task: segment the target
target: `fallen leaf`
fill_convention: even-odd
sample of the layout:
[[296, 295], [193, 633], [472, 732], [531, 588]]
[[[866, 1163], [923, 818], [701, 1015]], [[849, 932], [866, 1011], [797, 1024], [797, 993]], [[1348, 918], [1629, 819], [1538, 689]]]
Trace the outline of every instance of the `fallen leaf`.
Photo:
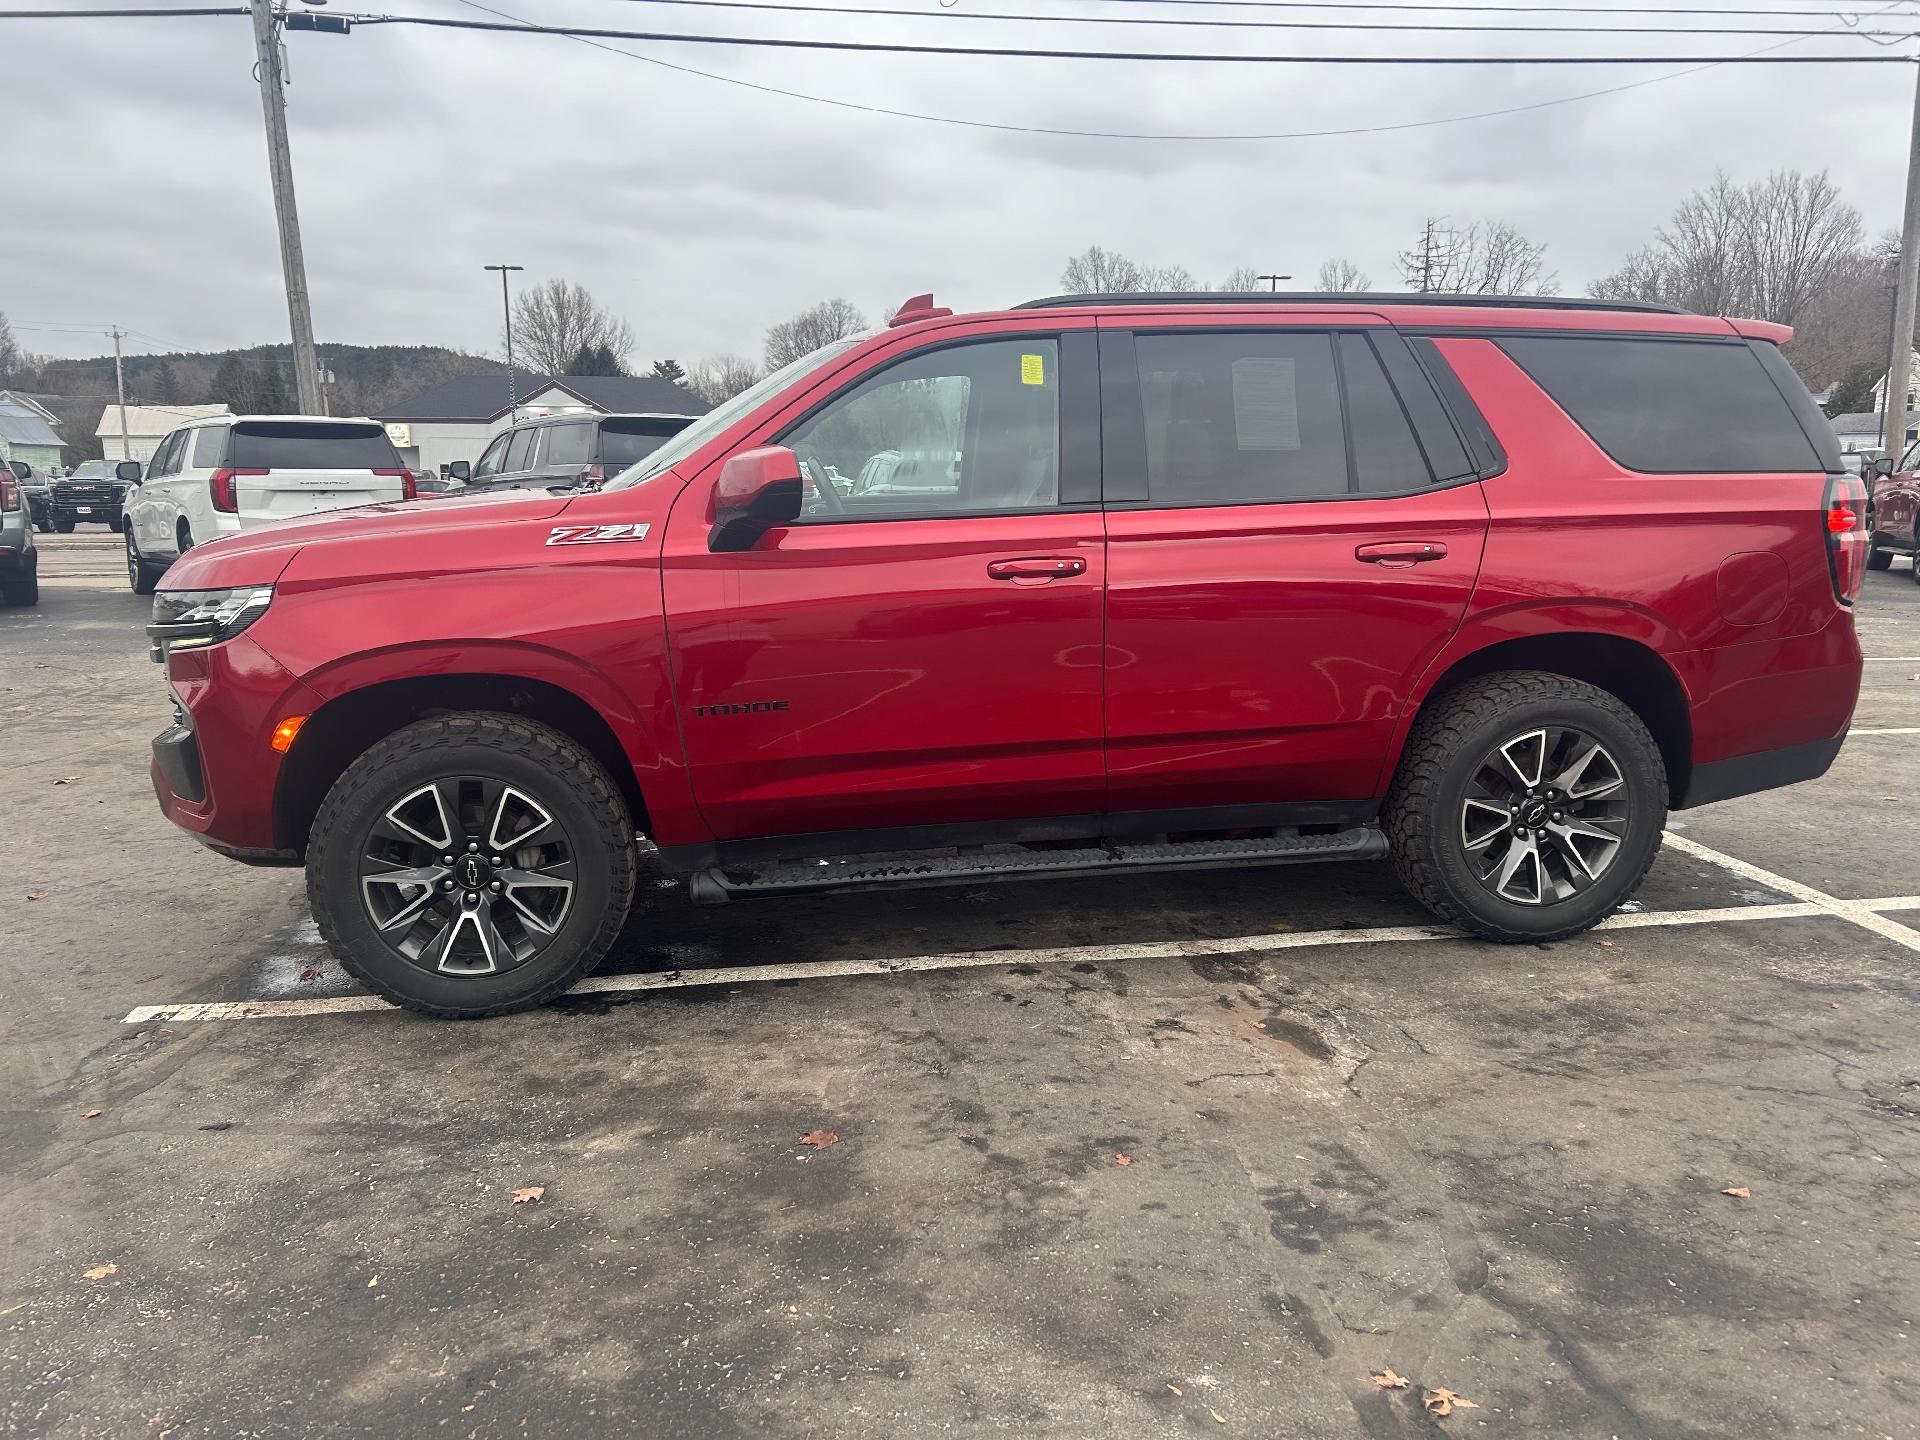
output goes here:
[[48, 898], [50, 892], [44, 891], [39, 891], [35, 892], [28, 892], [25, 897], [29, 901], [39, 901]]
[[545, 1186], [530, 1186], [516, 1189], [512, 1193], [512, 1204], [517, 1205], [523, 1203], [537, 1202], [543, 1198], [545, 1193]]
[[1452, 1413], [1453, 1409], [1471, 1409], [1480, 1408], [1477, 1403], [1460, 1396], [1442, 1386], [1423, 1392], [1422, 1402], [1425, 1409], [1438, 1417], [1444, 1417]]
[[1720, 1193], [1727, 1196], [1744, 1199], [1751, 1196], [1750, 1188], [1745, 1186], [1724, 1188]]
[[1166, 1387], [1177, 1396], [1184, 1396], [1184, 1391], [1179, 1387], [1169, 1382]]
[[113, 1263], [104, 1263], [84, 1272], [84, 1278], [91, 1280], [98, 1280], [108, 1277], [117, 1273], [117, 1265]]
[[1131, 1165], [1132, 1161], [1130, 1157], [1124, 1153], [1115, 1153], [1115, 1161], [1118, 1165], [1125, 1166]]
[[833, 1130], [819, 1129], [808, 1132], [801, 1137], [801, 1144], [818, 1149], [822, 1149], [838, 1143], [840, 1137]]
[[211, 1132], [225, 1131], [233, 1128], [233, 1122], [224, 1120], [204, 1124], [197, 1127], [200, 1131]]
[[1209, 1408], [1209, 1413], [1213, 1420], [1218, 1423], [1223, 1425], [1227, 1423], [1227, 1419], [1216, 1410]]
[[97, 1108], [85, 1112], [82, 1118], [87, 1119], [97, 1118], [102, 1115], [103, 1111]]
[[53, 779], [52, 784], [57, 786], [70, 784], [75, 782], [80, 778], [76, 774]]
[[1411, 1382], [1406, 1378], [1397, 1374], [1390, 1366], [1372, 1375], [1373, 1384], [1382, 1388], [1395, 1389], [1406, 1389]]
[[322, 972], [316, 968], [309, 968], [302, 971], [298, 978], [300, 982], [307, 982], [318, 978]]
[[376, 1275], [369, 1279], [367, 1283], [367, 1288], [373, 1288], [377, 1286], [380, 1278]]
[[1612, 940], [1605, 938], [1600, 938], [1595, 942], [1599, 947], [1606, 948], [1612, 948], [1614, 944]]

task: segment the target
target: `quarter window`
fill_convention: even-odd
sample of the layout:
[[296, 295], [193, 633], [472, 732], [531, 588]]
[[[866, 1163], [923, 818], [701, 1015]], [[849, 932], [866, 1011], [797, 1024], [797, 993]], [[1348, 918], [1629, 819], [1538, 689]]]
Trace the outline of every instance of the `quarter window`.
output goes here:
[[548, 427], [544, 463], [550, 466], [586, 465], [590, 459], [594, 427], [590, 424], [563, 424]]
[[210, 469], [219, 467], [222, 460], [228, 431], [225, 425], [210, 425], [193, 432], [193, 443], [191, 464], [194, 469]]
[[1151, 502], [1163, 504], [1224, 504], [1344, 495], [1349, 489], [1348, 465], [1331, 335], [1320, 333], [1266, 332], [1213, 332], [1201, 334], [1137, 334], [1136, 345], [1144, 417], [1147, 490]]

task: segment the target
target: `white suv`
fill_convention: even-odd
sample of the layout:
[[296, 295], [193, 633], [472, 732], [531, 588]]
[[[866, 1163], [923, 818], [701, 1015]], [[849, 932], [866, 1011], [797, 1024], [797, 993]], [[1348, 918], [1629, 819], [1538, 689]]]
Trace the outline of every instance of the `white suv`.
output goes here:
[[[169, 434], [156, 449], [143, 478], [125, 496], [122, 519], [129, 583], [136, 593], [149, 594], [170, 564], [197, 543], [271, 521], [346, 507], [415, 498], [412, 480], [382, 426], [373, 420], [293, 416], [218, 416], [193, 421]], [[134, 479], [135, 462], [121, 462], [122, 478]]]

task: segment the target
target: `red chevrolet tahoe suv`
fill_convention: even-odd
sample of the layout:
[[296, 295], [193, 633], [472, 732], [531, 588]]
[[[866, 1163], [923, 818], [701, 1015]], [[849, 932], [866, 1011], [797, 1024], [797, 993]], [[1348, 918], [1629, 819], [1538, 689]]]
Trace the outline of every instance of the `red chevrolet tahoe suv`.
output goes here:
[[1657, 853], [1667, 811], [1822, 775], [1843, 743], [1862, 671], [1851, 609], [1865, 566], [1864, 492], [1780, 351], [1784, 327], [1599, 302], [1459, 297], [1071, 296], [969, 317], [911, 300], [884, 331], [826, 346], [721, 405], [599, 490], [374, 507], [255, 529], [193, 549], [167, 575], [150, 632], [176, 702], [176, 722], [154, 741], [154, 780], [164, 812], [215, 849], [252, 863], [304, 863], [319, 929], [349, 971], [392, 1002], [446, 1017], [510, 1012], [555, 997], [603, 958], [633, 907], [641, 859], [688, 879], [694, 902], [904, 884], [1391, 855], [1408, 889], [1438, 915], [1496, 941], [1550, 941], [1590, 927], [1635, 891]]

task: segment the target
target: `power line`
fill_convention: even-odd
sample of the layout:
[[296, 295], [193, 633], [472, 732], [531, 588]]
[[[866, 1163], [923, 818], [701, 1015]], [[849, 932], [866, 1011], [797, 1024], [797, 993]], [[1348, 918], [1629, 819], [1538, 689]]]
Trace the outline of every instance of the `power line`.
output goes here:
[[[1642, 6], [1553, 5], [1549, 4], [1490, 5], [1479, 3], [1389, 3], [1385, 0], [1086, 0], [1090, 3], [1248, 9], [1426, 12], [1634, 14], [1683, 14], [1829, 18], [1846, 19], [1859, 11], [1853, 0], [1829, 0], [1834, 4], [1848, 7], [1843, 10], [1815, 10], [1693, 7], [1668, 5]], [[658, 0], [660, 4], [675, 0]]]
[[243, 16], [250, 12], [244, 7], [196, 7], [192, 8], [137, 8], [70, 10], [0, 10], [0, 19], [139, 18], [227, 16]]
[[499, 33], [541, 34], [571, 38], [625, 39], [658, 43], [818, 51], [1003, 58], [1171, 63], [1369, 66], [1603, 66], [1669, 64], [1867, 64], [1906, 63], [1910, 57], [1900, 54], [1817, 56], [1751, 53], [1731, 56], [1699, 55], [1537, 55], [1531, 56], [1246, 54], [1242, 53], [1093, 50], [1000, 46], [974, 46], [734, 35], [712, 35], [471, 20], [425, 15], [355, 15], [346, 16], [357, 25], [398, 24]]
[[[1052, 24], [1076, 24], [1358, 32], [1517, 33], [1627, 35], [1737, 35], [1853, 38], [1898, 40], [1920, 37], [1920, 31], [1848, 30], [1745, 26], [1557, 25], [1542, 23], [1493, 24], [1489, 23], [1386, 22], [1363, 24], [1341, 20], [1209, 19], [1121, 15], [1047, 15], [993, 11], [928, 10], [792, 3], [781, 0], [618, 0], [627, 4], [665, 4], [681, 7], [813, 15], [835, 15]], [[1473, 13], [1500, 14], [1504, 7], [1483, 7], [1469, 7]]]

